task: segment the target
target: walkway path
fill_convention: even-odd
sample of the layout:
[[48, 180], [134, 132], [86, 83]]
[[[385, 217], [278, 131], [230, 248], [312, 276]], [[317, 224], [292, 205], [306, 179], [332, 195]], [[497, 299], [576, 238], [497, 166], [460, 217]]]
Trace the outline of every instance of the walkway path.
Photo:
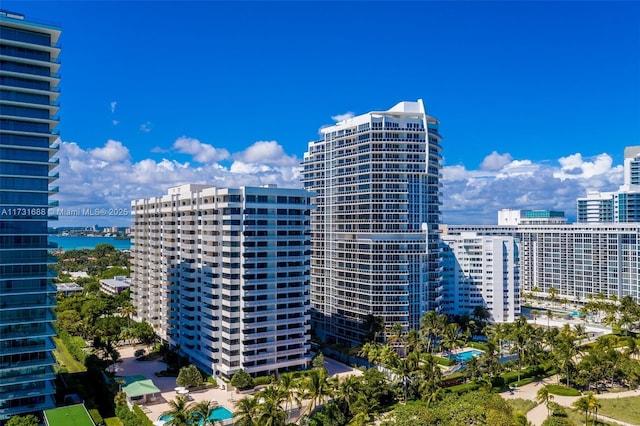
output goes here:
[[[542, 387], [548, 384], [557, 384], [557, 376], [554, 376], [526, 385], [516, 389], [513, 393], [507, 392], [500, 393], [504, 399], [515, 399], [520, 398], [535, 401], [538, 390]], [[547, 417], [548, 412], [545, 404], [539, 404], [527, 413], [527, 419], [535, 426], [540, 426]], [[640, 389], [621, 392], [598, 394], [595, 396], [599, 399], [613, 399], [634, 396], [640, 396]], [[573, 408], [573, 403], [581, 396], [560, 396], [554, 395], [553, 401], [565, 407]], [[640, 423], [632, 424], [606, 417], [599, 414], [598, 418], [625, 426], [638, 426]]]

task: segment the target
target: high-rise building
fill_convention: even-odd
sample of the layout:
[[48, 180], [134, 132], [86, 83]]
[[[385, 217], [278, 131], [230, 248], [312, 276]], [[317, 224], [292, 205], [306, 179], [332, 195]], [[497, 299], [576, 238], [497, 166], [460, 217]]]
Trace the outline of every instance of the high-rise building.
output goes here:
[[49, 185], [58, 176], [49, 172], [58, 163], [50, 158], [57, 152], [58, 98], [60, 48], [58, 44], [61, 28], [27, 20], [22, 15], [0, 10], [0, 423], [14, 415], [55, 407], [53, 340], [55, 333], [52, 323], [55, 319], [56, 287], [52, 282], [53, 275], [48, 266], [56, 261], [49, 255], [48, 228], [48, 207], [56, 204], [49, 201], [49, 196], [58, 191]]
[[618, 300], [626, 296], [630, 296], [640, 301], [640, 223], [577, 223], [569, 224], [519, 225], [515, 226], [475, 225], [448, 225], [442, 229], [450, 235], [461, 235], [468, 231], [487, 236], [512, 236], [520, 241], [520, 264], [519, 268], [520, 288], [526, 291], [536, 290], [542, 294], [550, 294], [551, 288], [555, 288], [560, 298], [571, 300], [586, 300], [589, 295], [597, 295], [601, 293], [607, 298], [615, 296]]
[[607, 192], [589, 191], [586, 197], [577, 199], [577, 222], [618, 222], [622, 223], [635, 222], [640, 222], [640, 146], [625, 147], [624, 154], [624, 183], [616, 192]]
[[204, 185], [183, 185], [168, 189], [168, 194], [131, 202], [134, 221], [132, 255], [132, 279], [131, 294], [140, 319], [148, 321], [163, 340], [179, 350], [204, 371], [228, 378], [241, 368], [253, 375], [265, 375], [304, 367], [309, 363], [310, 343], [309, 267], [310, 259], [310, 193], [301, 189], [281, 189], [274, 186], [230, 188], [220, 188]]
[[302, 178], [305, 188], [314, 193], [313, 203], [318, 208], [311, 213], [312, 235], [311, 289], [312, 317], [315, 332], [329, 343], [336, 342], [352, 345], [362, 340], [366, 333], [363, 324], [371, 315], [382, 318], [386, 324], [400, 323], [406, 329], [418, 327], [422, 313], [435, 307], [440, 275], [439, 231], [441, 195], [441, 137], [438, 133], [438, 121], [426, 113], [422, 100], [415, 102], [401, 102], [387, 111], [375, 111], [348, 119], [321, 130], [322, 139], [310, 143], [304, 156]]
[[438, 312], [450, 315], [472, 315], [477, 307], [484, 308], [493, 322], [513, 322], [520, 313], [519, 276], [519, 242], [511, 236], [479, 236], [475, 233], [464, 232], [460, 235], [444, 235], [442, 239], [443, 275], [442, 284], [439, 288], [438, 303]]

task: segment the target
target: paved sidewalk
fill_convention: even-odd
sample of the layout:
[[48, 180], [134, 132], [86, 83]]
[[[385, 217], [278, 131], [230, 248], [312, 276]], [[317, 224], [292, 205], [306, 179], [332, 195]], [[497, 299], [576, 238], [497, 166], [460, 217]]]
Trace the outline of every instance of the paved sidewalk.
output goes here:
[[[504, 392], [500, 395], [506, 399], [515, 399], [520, 398], [535, 401], [538, 390], [542, 387], [548, 384], [558, 384], [557, 376], [553, 376], [540, 381], [531, 383], [516, 389], [513, 393], [509, 392]], [[540, 426], [547, 417], [548, 412], [545, 404], [539, 404], [527, 413], [527, 419], [535, 426]], [[640, 396], [640, 390], [635, 390], [613, 393], [595, 394], [596, 398], [601, 399], [613, 399], [631, 396]], [[565, 407], [573, 409], [573, 403], [581, 397], [560, 396], [554, 395], [553, 401]], [[618, 420], [608, 418], [599, 414], [598, 418], [625, 426], [639, 426], [640, 422], [634, 424], [628, 423]]]

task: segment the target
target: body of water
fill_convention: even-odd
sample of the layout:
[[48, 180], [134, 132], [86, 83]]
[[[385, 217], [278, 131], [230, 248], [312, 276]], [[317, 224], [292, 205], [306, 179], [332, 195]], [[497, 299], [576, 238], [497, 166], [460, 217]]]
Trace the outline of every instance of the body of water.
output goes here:
[[57, 249], [67, 251], [74, 249], [92, 249], [99, 244], [108, 244], [112, 245], [119, 250], [131, 250], [131, 240], [124, 240], [116, 239], [113, 237], [98, 237], [76, 236], [50, 236], [49, 241], [59, 244]]

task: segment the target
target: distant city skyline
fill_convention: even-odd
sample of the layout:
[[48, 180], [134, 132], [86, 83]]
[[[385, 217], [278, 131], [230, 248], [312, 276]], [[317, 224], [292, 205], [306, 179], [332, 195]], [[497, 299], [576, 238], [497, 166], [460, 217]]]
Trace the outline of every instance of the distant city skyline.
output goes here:
[[[385, 110], [403, 100], [423, 99], [428, 113], [440, 119], [443, 139], [443, 223], [495, 224], [500, 208], [564, 210], [571, 220], [575, 219], [575, 200], [589, 190], [612, 191], [622, 184], [623, 149], [640, 142], [640, 4], [636, 2], [329, 2], [237, 2], [21, 2], [5, 0], [2, 8], [24, 14], [27, 19], [51, 21], [63, 28], [60, 167], [60, 209], [127, 209], [131, 200], [165, 192], [168, 187], [184, 183], [203, 183], [234, 187], [267, 183], [300, 188], [299, 164], [308, 142], [318, 138], [318, 122], [330, 125], [343, 118], [373, 110]], [[128, 226], [130, 216], [70, 217], [62, 215], [56, 226], [102, 224]]]

